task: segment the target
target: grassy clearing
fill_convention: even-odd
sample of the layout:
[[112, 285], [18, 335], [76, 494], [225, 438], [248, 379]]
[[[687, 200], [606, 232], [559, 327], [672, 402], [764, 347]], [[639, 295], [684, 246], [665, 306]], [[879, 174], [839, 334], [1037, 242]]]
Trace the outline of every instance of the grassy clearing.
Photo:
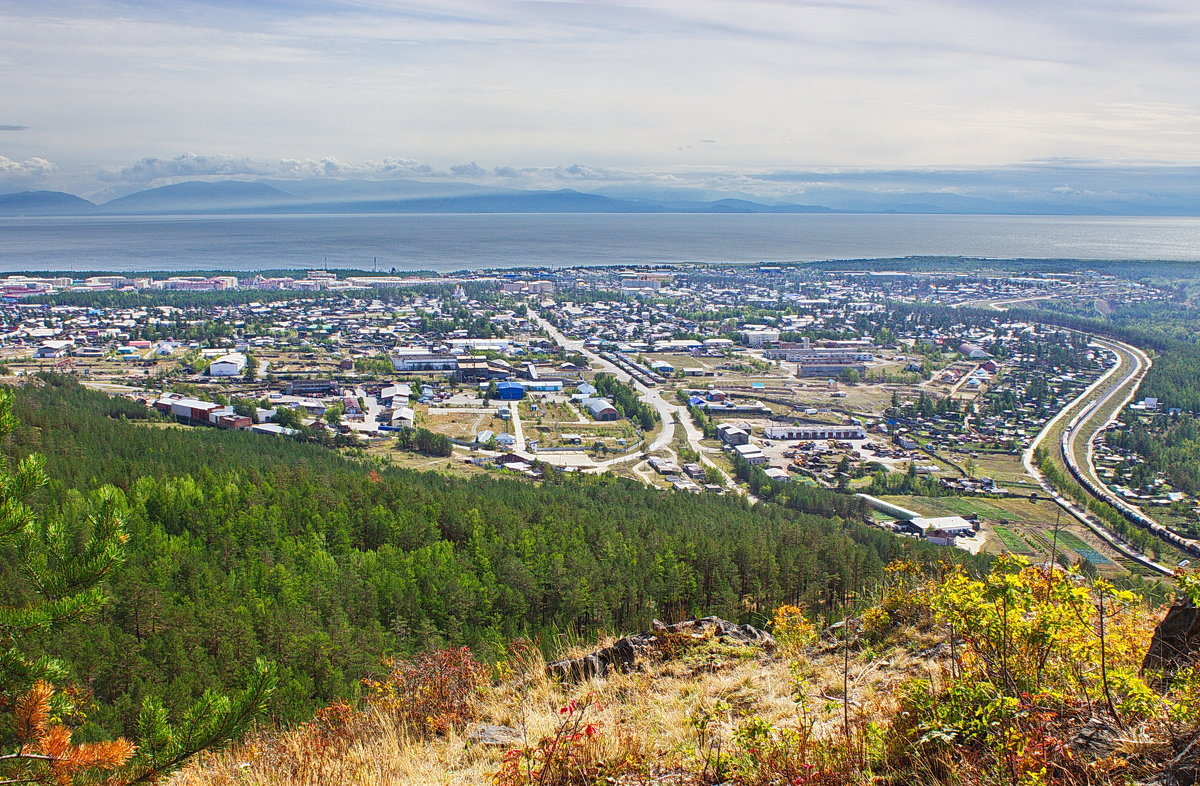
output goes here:
[[[894, 566], [892, 582], [855, 613], [851, 623], [820, 631], [795, 606], [777, 609], [772, 626], [780, 646], [764, 649], [718, 640], [707, 634], [663, 633], [651, 650], [642, 650], [634, 670], [576, 684], [548, 680], [539, 647], [518, 643], [495, 668], [478, 664], [463, 650], [444, 650], [389, 665], [386, 678], [364, 682], [364, 700], [354, 707], [336, 702], [300, 728], [269, 732], [194, 763], [174, 780], [176, 786], [308, 784], [494, 784], [498, 786], [576, 786], [599, 783], [758, 786], [792, 783], [819, 786], [864, 783], [954, 786], [1003, 783], [1113, 786], [1148, 781], [1200, 731], [1200, 683], [1187, 679], [1164, 689], [1137, 676], [1161, 609], [1076, 571], [1067, 580], [1010, 557], [997, 561], [991, 576], [976, 578], [954, 571], [928, 579], [910, 562]], [[1109, 756], [1110, 749], [1067, 749], [1058, 742], [1098, 725], [1120, 730], [1127, 755]], [[480, 724], [506, 725], [509, 739], [494, 746], [471, 742], [470, 733]], [[594, 648], [567, 634], [559, 644], [563, 655], [577, 658]], [[986, 656], [1002, 649], [1011, 656], [1002, 660]], [[1106, 636], [1095, 633], [1101, 612]]]
[[[756, 648], [701, 642], [676, 659], [634, 672], [576, 685], [560, 684], [544, 676], [544, 661], [533, 651], [515, 666], [515, 677], [485, 690], [472, 723], [431, 738], [377, 710], [354, 718], [356, 739], [343, 745], [326, 745], [328, 737], [298, 729], [281, 733], [269, 731], [229, 751], [201, 758], [173, 780], [176, 786], [361, 784], [367, 786], [390, 784], [474, 786], [492, 782], [506, 748], [473, 744], [465, 733], [476, 723], [507, 725], [521, 732], [524, 746], [555, 735], [565, 715], [559, 710], [573, 703], [587, 706], [587, 722], [595, 724], [612, 753], [628, 752], [646, 760], [691, 758], [697, 739], [696, 719], [711, 718], [705, 732], [727, 749], [735, 747], [735, 734], [750, 718], [787, 729], [798, 724], [796, 681], [789, 659], [771, 657]], [[928, 674], [931, 663], [900, 647], [882, 652], [855, 652], [849, 660], [849, 681], [855, 716], [893, 706], [901, 682]], [[842, 717], [839, 703], [828, 697], [842, 695], [842, 655], [831, 653], [806, 660], [803, 700], [818, 717], [815, 733], [836, 736]], [[936, 641], [926, 633], [915, 633], [913, 644], [929, 646]], [[700, 783], [673, 779], [663, 783]], [[578, 646], [569, 655], [585, 654]]]

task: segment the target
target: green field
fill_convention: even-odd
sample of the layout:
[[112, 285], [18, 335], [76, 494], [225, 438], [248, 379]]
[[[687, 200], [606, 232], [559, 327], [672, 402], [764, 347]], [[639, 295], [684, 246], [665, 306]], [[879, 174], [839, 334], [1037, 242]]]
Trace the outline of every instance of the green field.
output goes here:
[[1064, 531], [1060, 531], [1058, 537], [1059, 542], [1066, 545], [1076, 552], [1082, 557], [1095, 565], [1102, 565], [1111, 564], [1111, 561], [1100, 554], [1093, 548], [1081, 539], [1072, 533]]
[[1025, 541], [1016, 533], [1004, 526], [995, 526], [994, 531], [1003, 543], [1008, 551], [1019, 554], [1030, 554], [1034, 552]]

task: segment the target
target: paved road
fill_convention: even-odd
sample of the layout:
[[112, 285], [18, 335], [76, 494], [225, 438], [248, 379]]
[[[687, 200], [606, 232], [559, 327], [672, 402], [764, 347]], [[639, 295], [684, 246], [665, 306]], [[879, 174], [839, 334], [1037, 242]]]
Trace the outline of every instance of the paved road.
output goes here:
[[345, 421], [353, 431], [360, 431], [374, 434], [378, 432], [379, 423], [378, 418], [383, 409], [376, 397], [367, 394], [364, 388], [354, 388], [353, 396], [362, 399], [364, 403], [363, 421]]
[[514, 446], [516, 451], [522, 452], [526, 452], [526, 442], [523, 430], [523, 424], [520, 415], [517, 401], [509, 401], [509, 410], [511, 414], [511, 421], [513, 428], [513, 435], [516, 441]]

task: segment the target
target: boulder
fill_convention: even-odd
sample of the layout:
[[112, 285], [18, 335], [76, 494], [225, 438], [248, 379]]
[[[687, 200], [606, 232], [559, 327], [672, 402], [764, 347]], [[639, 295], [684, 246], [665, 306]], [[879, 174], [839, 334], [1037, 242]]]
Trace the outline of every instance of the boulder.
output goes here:
[[1091, 759], [1097, 759], [1107, 755], [1112, 751], [1119, 734], [1117, 729], [1105, 720], [1093, 717], [1069, 738], [1069, 748], [1077, 755], [1085, 755]]
[[472, 743], [485, 746], [500, 746], [507, 747], [523, 743], [524, 735], [517, 729], [504, 725], [483, 724], [478, 726], [468, 733], [467, 738]]
[[1188, 600], [1181, 600], [1172, 605], [1156, 629], [1149, 648], [1142, 664], [1142, 671], [1149, 677], [1151, 682], [1162, 682], [1171, 677], [1177, 670], [1194, 662], [1200, 649], [1200, 609]]

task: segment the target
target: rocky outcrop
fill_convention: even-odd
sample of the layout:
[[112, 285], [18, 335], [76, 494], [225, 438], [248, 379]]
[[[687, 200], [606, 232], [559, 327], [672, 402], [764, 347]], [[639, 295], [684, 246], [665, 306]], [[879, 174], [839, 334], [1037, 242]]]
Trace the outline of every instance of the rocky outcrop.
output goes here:
[[638, 664], [653, 657], [660, 659], [669, 656], [676, 643], [709, 639], [718, 640], [750, 646], [757, 646], [770, 650], [776, 646], [772, 634], [749, 625], [739, 625], [717, 617], [707, 617], [668, 625], [655, 620], [652, 624], [652, 630], [619, 639], [611, 645], [579, 658], [567, 659], [548, 664], [546, 669], [549, 676], [565, 681], [574, 682], [606, 677], [611, 672], [626, 672], [637, 668]]
[[1151, 682], [1161, 682], [1171, 676], [1179, 669], [1196, 661], [1200, 650], [1200, 609], [1186, 599], [1175, 603], [1155, 630], [1150, 646], [1142, 664], [1142, 670]]

